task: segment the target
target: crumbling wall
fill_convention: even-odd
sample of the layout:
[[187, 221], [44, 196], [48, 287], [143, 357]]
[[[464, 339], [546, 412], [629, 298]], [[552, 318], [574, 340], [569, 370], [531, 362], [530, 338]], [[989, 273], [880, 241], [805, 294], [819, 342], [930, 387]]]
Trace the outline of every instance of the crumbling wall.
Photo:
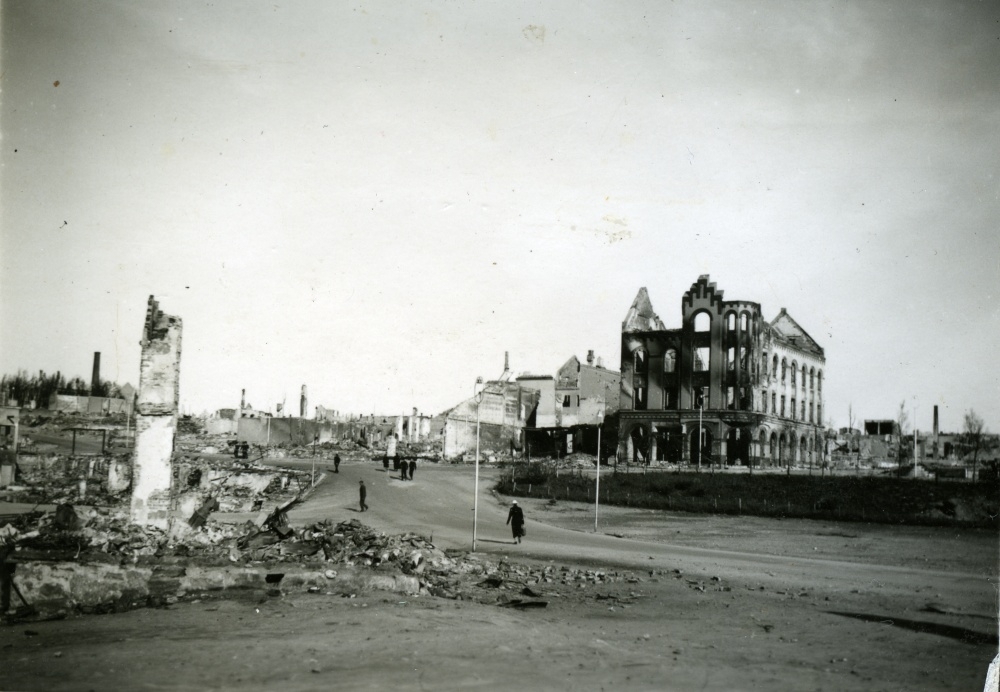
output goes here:
[[171, 461], [177, 425], [182, 324], [180, 318], [160, 313], [157, 301], [150, 295], [141, 346], [140, 379], [136, 410], [136, 436], [133, 463], [133, 484], [130, 519], [133, 523], [166, 529], [169, 523], [172, 473]]

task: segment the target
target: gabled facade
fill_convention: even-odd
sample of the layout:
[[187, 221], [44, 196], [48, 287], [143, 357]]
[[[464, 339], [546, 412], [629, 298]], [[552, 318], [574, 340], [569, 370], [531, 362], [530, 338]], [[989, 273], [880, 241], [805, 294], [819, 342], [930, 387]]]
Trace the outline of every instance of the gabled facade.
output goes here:
[[824, 351], [783, 308], [772, 322], [764, 320], [758, 302], [730, 300], [703, 274], [681, 298], [681, 328], [669, 330], [655, 312], [645, 288], [640, 289], [622, 324], [619, 447], [619, 457], [631, 462], [708, 463], [736, 465], [786, 465], [817, 463], [823, 458], [822, 432]]

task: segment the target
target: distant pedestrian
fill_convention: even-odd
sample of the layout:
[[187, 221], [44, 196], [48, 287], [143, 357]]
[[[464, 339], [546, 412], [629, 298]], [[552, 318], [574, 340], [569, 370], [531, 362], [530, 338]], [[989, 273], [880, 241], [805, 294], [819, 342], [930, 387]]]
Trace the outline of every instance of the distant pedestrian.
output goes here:
[[408, 465], [406, 461], [402, 460], [400, 464], [400, 474], [401, 472], [400, 479], [403, 480], [407, 480]]
[[513, 501], [508, 515], [507, 524], [511, 525], [513, 537], [515, 543], [521, 543], [521, 537], [525, 535], [524, 526], [524, 518], [522, 510], [516, 501]]
[[334, 471], [335, 473], [339, 473], [339, 466], [341, 462], [341, 458], [340, 460], [339, 454], [335, 454], [334, 459]]
[[416, 468], [416, 461], [414, 460], [410, 460], [409, 463], [409, 480], [413, 480], [414, 473]]
[[388, 455], [383, 455], [383, 467], [386, 472], [388, 472], [389, 466], [389, 459]]
[[360, 504], [360, 511], [363, 512], [367, 510], [368, 506], [366, 503], [366, 498], [367, 492], [366, 487], [362, 479], [359, 486]]

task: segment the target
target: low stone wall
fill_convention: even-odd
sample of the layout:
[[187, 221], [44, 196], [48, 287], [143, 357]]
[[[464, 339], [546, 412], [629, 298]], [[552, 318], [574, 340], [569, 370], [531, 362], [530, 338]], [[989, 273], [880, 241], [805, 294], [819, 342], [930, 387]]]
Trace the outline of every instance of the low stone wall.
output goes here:
[[[43, 617], [78, 614], [114, 612], [175, 602], [185, 598], [230, 598], [274, 596], [292, 590], [349, 593], [377, 590], [414, 594], [421, 590], [418, 577], [339, 565], [335, 571], [319, 564], [309, 566], [286, 564], [254, 567], [199, 565], [172, 560], [167, 562], [130, 565], [76, 562], [19, 562], [13, 576], [14, 582], [30, 605]], [[13, 593], [11, 606], [22, 605]]]

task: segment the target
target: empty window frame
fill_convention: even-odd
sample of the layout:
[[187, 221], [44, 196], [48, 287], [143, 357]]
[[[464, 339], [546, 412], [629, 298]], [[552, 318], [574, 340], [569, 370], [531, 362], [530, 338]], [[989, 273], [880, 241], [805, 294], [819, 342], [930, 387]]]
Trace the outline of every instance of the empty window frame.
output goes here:
[[693, 349], [693, 372], [705, 372], [709, 371], [710, 363], [710, 347], [701, 347]]
[[740, 327], [741, 333], [746, 334], [748, 333], [749, 322], [749, 318], [748, 314], [744, 312], [740, 317]]
[[674, 373], [676, 369], [676, 365], [677, 355], [675, 349], [668, 349], [664, 355], [664, 372], [668, 374]]
[[729, 347], [726, 351], [726, 370], [731, 371], [735, 370], [736, 347]]
[[785, 395], [782, 395], [780, 401], [780, 415], [781, 417], [785, 417], [785, 409], [786, 399]]
[[768, 360], [768, 356], [767, 352], [763, 352], [762, 357], [761, 363], [762, 367], [762, 377], [768, 377], [769, 373]]
[[800, 405], [800, 420], [806, 421], [806, 402], [802, 401]]
[[571, 395], [564, 395], [562, 405], [563, 408], [569, 408], [571, 405]]
[[735, 391], [734, 387], [731, 386], [726, 388], [726, 408], [729, 410], [733, 410], [736, 408]]
[[634, 352], [634, 372], [637, 374], [648, 374], [648, 353], [645, 349], [641, 348]]
[[793, 388], [796, 386], [797, 365], [795, 361], [792, 361], [791, 368], [791, 381], [790, 383]]
[[706, 332], [710, 331], [711, 325], [711, 317], [707, 312], [703, 311], [698, 313], [694, 317], [694, 331], [697, 333]]
[[781, 382], [784, 383], [787, 381], [787, 361], [783, 358], [781, 362]]
[[762, 413], [767, 413], [768, 409], [767, 398], [767, 394], [766, 390], [763, 390], [762, 393], [761, 401]]
[[792, 397], [790, 400], [790, 417], [794, 420], [796, 417], [796, 398]]
[[776, 404], [776, 393], [772, 392], [771, 395], [771, 410], [772, 414], [777, 414], [778, 410]]

